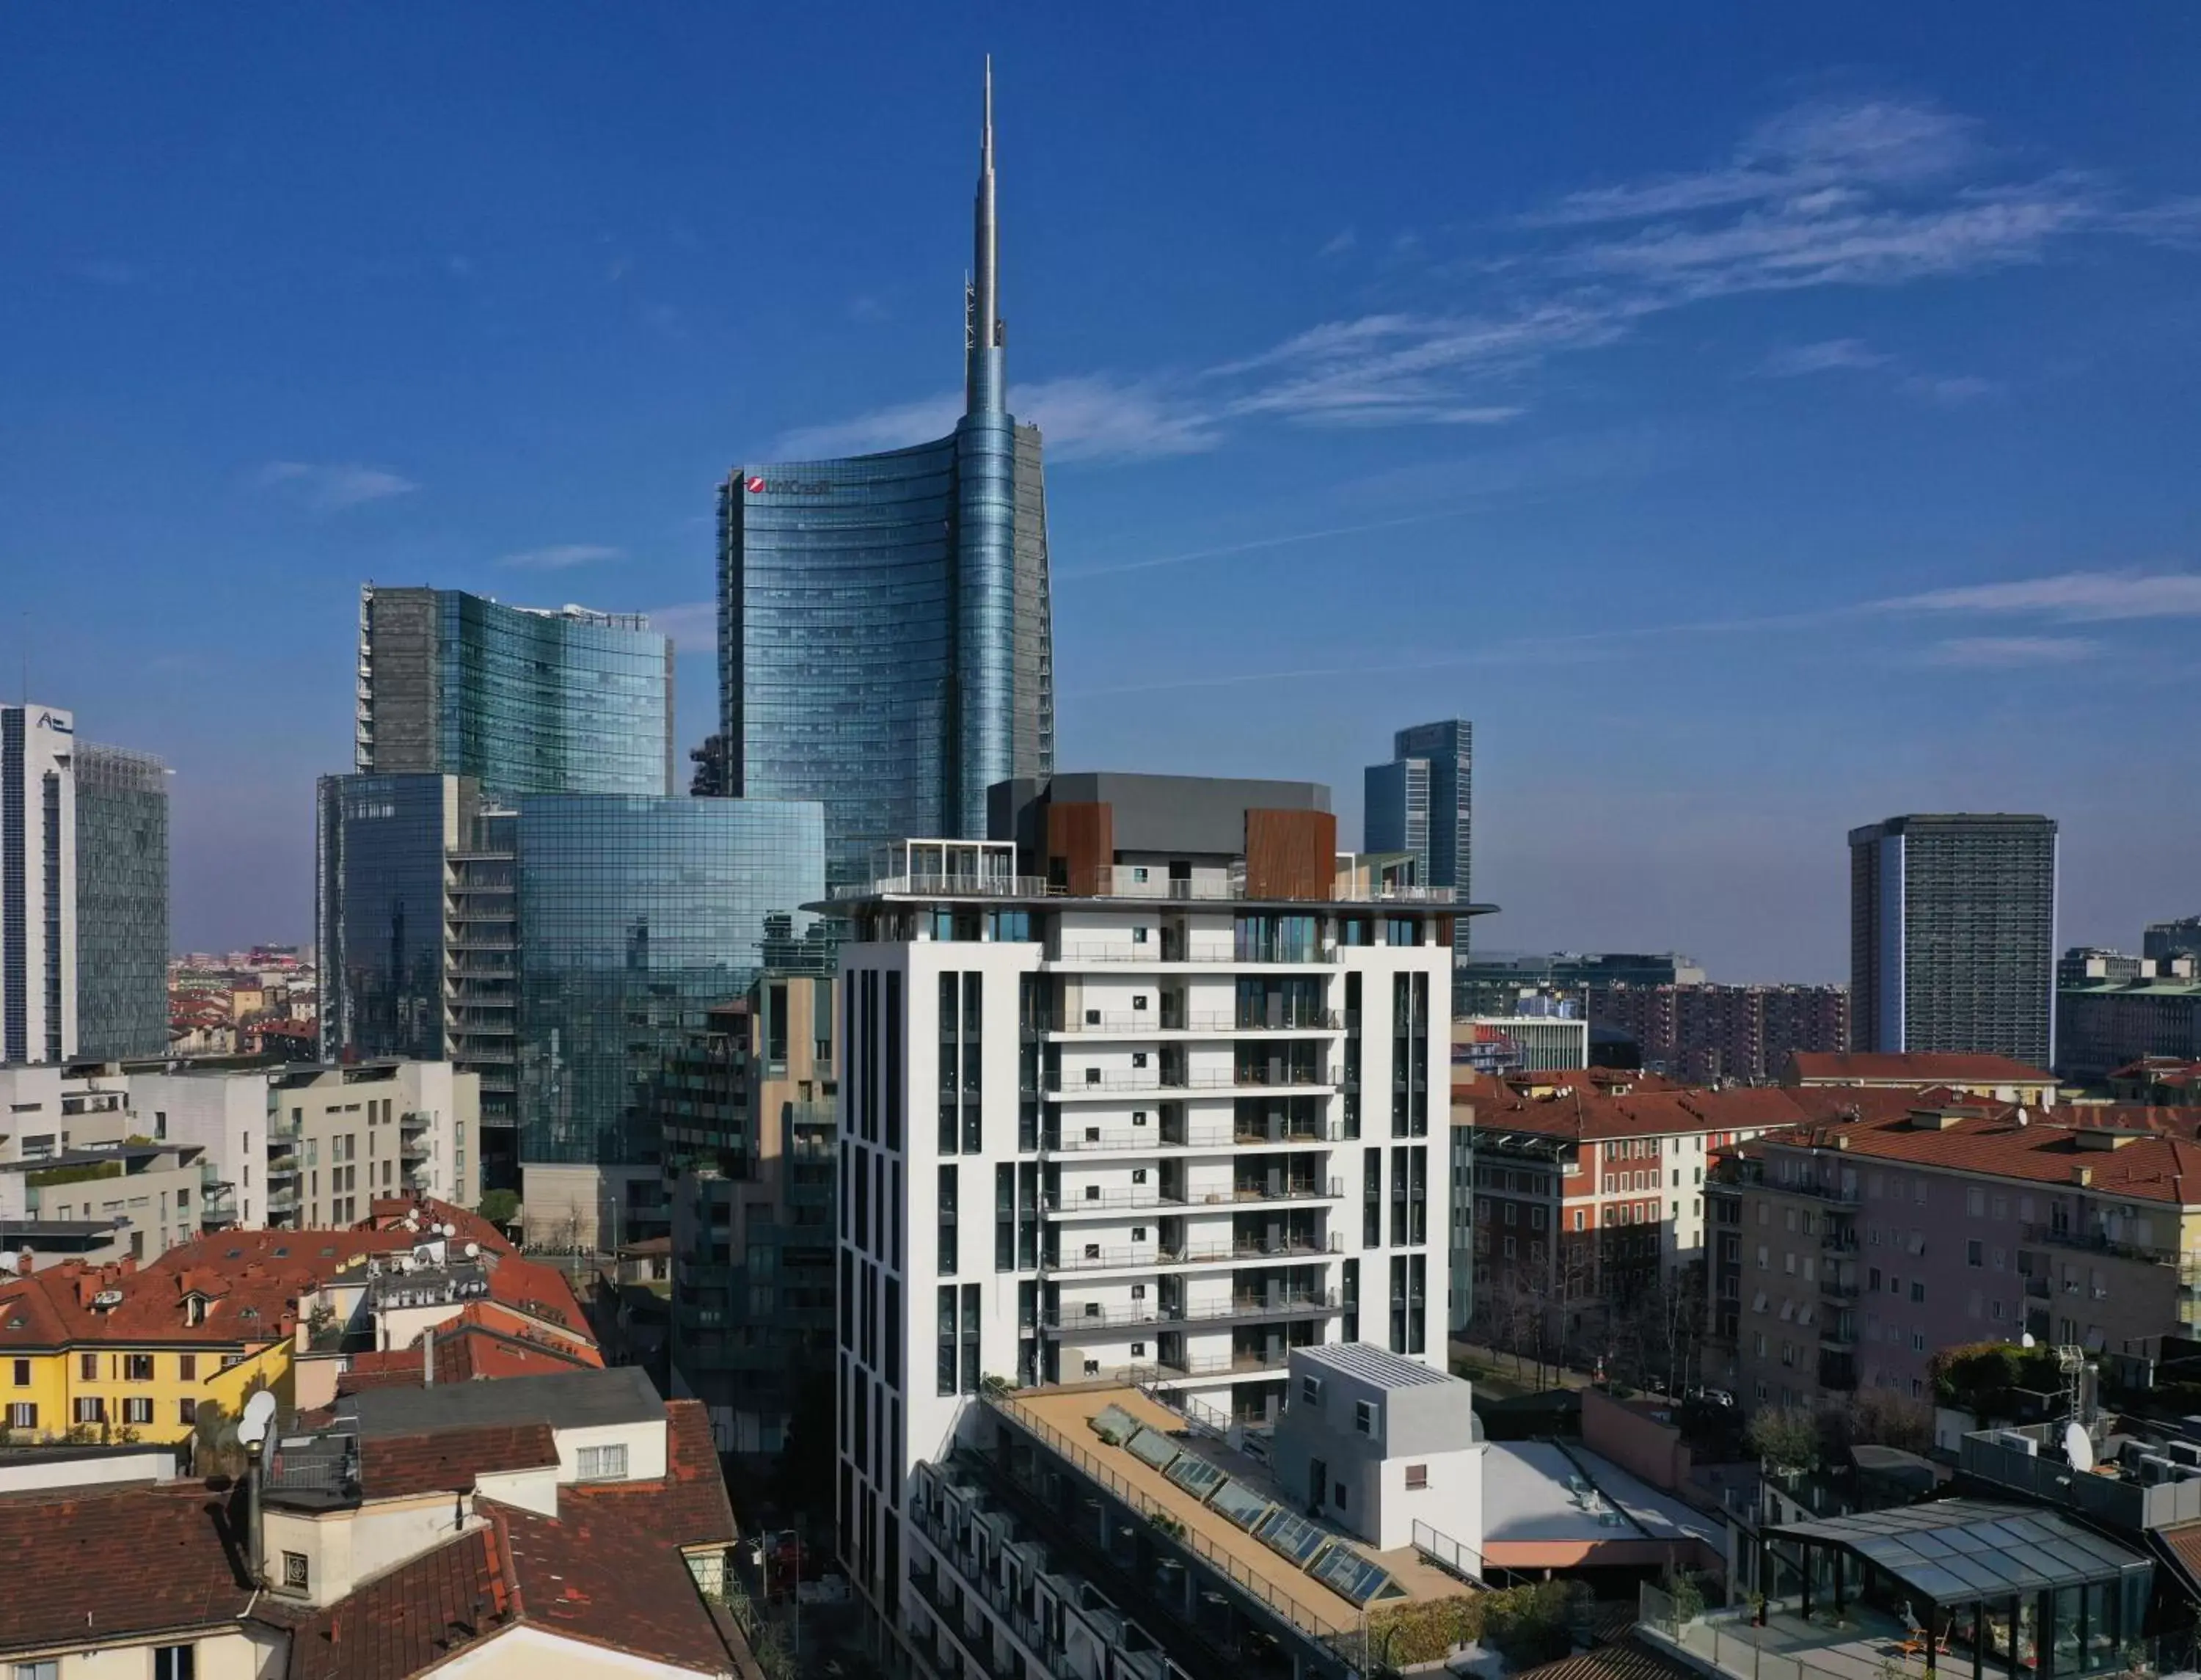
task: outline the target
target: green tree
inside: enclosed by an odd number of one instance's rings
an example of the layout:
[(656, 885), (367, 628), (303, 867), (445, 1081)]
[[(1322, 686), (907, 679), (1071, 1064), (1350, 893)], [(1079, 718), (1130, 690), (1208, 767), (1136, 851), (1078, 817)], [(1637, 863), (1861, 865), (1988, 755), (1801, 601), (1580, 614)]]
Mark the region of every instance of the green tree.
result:
[(1804, 1408), (1787, 1407), (1763, 1409), (1751, 1419), (1747, 1436), (1752, 1448), (1769, 1470), (1799, 1474), (1816, 1468), (1819, 1461), (1821, 1438), (1818, 1423), (1811, 1412)]
[(483, 1218), (501, 1227), (511, 1225), (519, 1218), (521, 1205), (518, 1193), (508, 1189), (495, 1189), (484, 1193), (477, 1210)]

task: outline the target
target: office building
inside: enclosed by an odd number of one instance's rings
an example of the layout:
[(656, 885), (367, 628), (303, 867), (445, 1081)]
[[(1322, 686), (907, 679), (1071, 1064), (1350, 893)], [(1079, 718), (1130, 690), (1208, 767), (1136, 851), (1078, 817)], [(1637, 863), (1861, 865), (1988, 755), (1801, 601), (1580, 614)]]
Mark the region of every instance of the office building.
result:
[(1454, 1069), (1495, 1077), (1515, 1072), (1547, 1072), (1586, 1068), (1588, 1056), (1588, 1022), (1576, 1016), (1554, 1012), (1550, 1014), (1455, 1018), (1453, 1028), (1452, 1059)]
[(2191, 958), (2201, 965), (2201, 915), (2148, 925), (2143, 933), (2143, 957), (2164, 964), (2180, 957)]
[(754, 799), (817, 801), (825, 807), (829, 880), (836, 885), (864, 879), (873, 849), (916, 835), (983, 837), (988, 787), (1007, 778), (1049, 774), (1054, 755), (1054, 679), (1045, 502), (1040, 433), (1007, 412), (998, 277), (990, 74), (976, 205), (976, 267), (966, 302), (966, 412), (948, 437), (909, 448), (844, 459), (740, 466), (725, 479), (719, 500), (720, 726), (726, 766), (720, 790)]
[(810, 920), (797, 908), (822, 893), (822, 816), (816, 807), (757, 801), (543, 794), (499, 807), (468, 777), (410, 775), (327, 778), (321, 782), (320, 919), (322, 1057), (447, 1060), (480, 1077), (483, 1182), (517, 1188), (523, 1160), (543, 1168), (528, 1195), (530, 1218), (545, 1220), (539, 1239), (591, 1245), (665, 1231), (655, 1101), (666, 1067), (715, 1004), (740, 996), (766, 964), (772, 943), (800, 944)]
[(1453, 888), (1463, 897), (1470, 896), (1472, 778), (1472, 725), (1457, 719), (1407, 727), (1394, 733), (1394, 759), (1387, 764), (1368, 767), (1364, 776), (1364, 849), (1372, 855), (1401, 851), (1414, 856), (1417, 879), (1424, 884)]
[(2139, 977), (2145, 959), (2109, 948), (2077, 946), (2068, 949), (2057, 962), (2057, 983), (2058, 989), (2104, 984), (2122, 984)]
[(77, 888), (75, 743), (73, 716), (64, 709), (27, 704), (0, 707), (0, 1062), (57, 1061), (74, 1054), (77, 1043)]
[(963, 1408), (994, 1378), (1029, 1384), (1111, 1378), (1169, 1391), (1200, 1414), (1262, 1429), (1279, 1414), (1290, 1348), (1365, 1339), (1415, 1361), (1442, 1366), (1447, 986), (1454, 896), (1450, 889), (1391, 887), (1380, 897), (1355, 893), (1352, 858), (1341, 867), (1327, 790), (1314, 784), (1113, 775), (1066, 775), (995, 789), (989, 842), (910, 840), (841, 902), (854, 925), (841, 951), (840, 1521), (843, 1560), (875, 1610), (895, 1623), (913, 1468), (945, 1451)]
[(355, 770), (362, 775), (438, 774), (472, 778), (491, 796), (507, 799), (530, 793), (670, 794), (674, 791), (673, 646), (640, 615), (603, 614), (572, 605), (553, 610), (515, 607), (459, 590), (368, 586), (361, 589)]
[(169, 1048), (166, 972), (169, 939), (169, 836), (167, 771), (157, 757), (85, 742), (75, 755), (77, 1055), (105, 1058), (161, 1055)]
[(2054, 1064), (2054, 1020), (2057, 825), (2045, 816), (2001, 814), (1928, 814), (1896, 817), (1852, 831), (1852, 1045), (1859, 1051), (1993, 1052), (2042, 1068)]
[(1759, 1082), (1779, 1078), (1794, 1052), (1840, 1052), (1848, 1048), (1848, 992), (1842, 985), (1724, 984), (1699, 984), (1682, 985), (1594, 985), (1588, 991), (1588, 1017), (1592, 1025), (1624, 1032), (1637, 1043), (1641, 1067), (1687, 1083)]
[(2073, 1079), (2098, 1084), (2131, 1064), (2153, 1058), (2187, 1063), (2201, 1059), (2201, 962), (2182, 955), (2164, 959), (2139, 958), (2129, 978), (2085, 978), (2060, 988), (2057, 997), (2059, 1072)]
[(1461, 1015), (1500, 1016), (1524, 1013), (1523, 1000), (1580, 1000), (1593, 990), (1618, 986), (1669, 986), (1704, 983), (1705, 972), (1682, 954), (1564, 953), (1535, 955), (1493, 953), (1461, 960), (1455, 971), (1454, 1013)]

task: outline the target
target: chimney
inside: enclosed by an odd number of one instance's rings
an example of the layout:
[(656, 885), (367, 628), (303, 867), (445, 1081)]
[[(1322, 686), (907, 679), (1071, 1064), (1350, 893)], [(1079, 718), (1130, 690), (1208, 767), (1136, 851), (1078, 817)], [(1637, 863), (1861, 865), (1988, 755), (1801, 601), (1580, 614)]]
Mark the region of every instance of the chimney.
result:
[(32, 1252), (26, 1248), (17, 1256), (15, 1265), (16, 1274), (20, 1277), (30, 1277), (35, 1270), (35, 1260)]
[(431, 1387), (435, 1380), (435, 1359), (436, 1335), (432, 1326), (424, 1331), (422, 1338), (423, 1355), (423, 1387)]
[(2073, 1182), (2081, 1187), (2091, 1187), (2093, 1170), (2091, 1166), (2079, 1165), (2073, 1168)]
[(129, 1277), (135, 1274), (137, 1268), (137, 1261), (134, 1255), (126, 1254), (120, 1260), (120, 1274), (124, 1277)]

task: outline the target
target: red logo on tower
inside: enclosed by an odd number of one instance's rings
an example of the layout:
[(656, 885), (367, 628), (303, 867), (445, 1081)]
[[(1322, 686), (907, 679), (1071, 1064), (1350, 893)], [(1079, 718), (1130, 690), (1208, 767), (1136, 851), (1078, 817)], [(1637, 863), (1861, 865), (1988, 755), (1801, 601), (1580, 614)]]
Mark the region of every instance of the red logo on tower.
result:
[(746, 489), (748, 494), (755, 495), (763, 493), (766, 488), (766, 480), (760, 476), (751, 476), (746, 479)]

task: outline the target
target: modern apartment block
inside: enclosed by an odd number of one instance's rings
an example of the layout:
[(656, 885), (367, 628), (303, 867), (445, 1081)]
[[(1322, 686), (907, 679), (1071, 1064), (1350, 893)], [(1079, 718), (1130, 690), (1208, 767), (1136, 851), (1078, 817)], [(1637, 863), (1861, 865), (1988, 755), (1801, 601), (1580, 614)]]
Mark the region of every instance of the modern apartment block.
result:
[(75, 755), (77, 1055), (107, 1058), (165, 1055), (169, 1042), (166, 966), (169, 952), (170, 891), (168, 771), (159, 758), (114, 747), (85, 743)]
[(2098, 1084), (2130, 1063), (2153, 1057), (2190, 1062), (2201, 1057), (2201, 966), (2193, 956), (2181, 955), (2162, 959), (2138, 958), (2134, 973), (2124, 980), (2089, 977), (2063, 984), (2057, 993), (2059, 1072), (2075, 1080)]
[(1748, 1407), (1817, 1405), (1871, 1387), (1927, 1398), (1933, 1353), (1956, 1343), (2021, 1338), (2098, 1352), (2137, 1351), (2152, 1336), (2197, 1330), (2192, 1255), (2201, 1241), (2201, 1188), (2186, 1177), (2190, 1143), (2097, 1120), (2067, 1125), (2009, 1105), (1918, 1106), (1901, 1094), (1854, 1092), (1846, 1115), (1762, 1137), (1725, 1152), (1706, 1194), (1712, 1242), (1710, 1341), (1712, 1370)]
[(1453, 888), (1463, 897), (1470, 896), (1472, 824), (1472, 724), (1458, 718), (1404, 728), (1395, 732), (1392, 761), (1366, 767), (1364, 777), (1364, 849), (1370, 853), (1405, 852), (1414, 856), (1417, 880), (1425, 884)]
[(675, 1392), (703, 1401), (722, 1452), (778, 1454), (802, 1406), (830, 1404), (835, 1375), (836, 1240), (833, 1218), (839, 1155), (836, 1142), (838, 988), (834, 977), (779, 971), (764, 974), (745, 996), (712, 1011), (702, 1053), (683, 1068), (682, 1085), (697, 1098), (690, 1126), (666, 1122), (665, 1144), (672, 1184), (672, 1366)]
[(983, 837), (988, 788), (1007, 777), (1048, 775), (1054, 764), (1054, 677), (1045, 497), (1040, 433), (1007, 412), (999, 296), (991, 81), (989, 73), (975, 212), (975, 268), (966, 299), (966, 411), (949, 436), (907, 449), (836, 460), (740, 466), (727, 475), (719, 494), (720, 729), (727, 768), (721, 790), (742, 797), (822, 802), (825, 809), (829, 878), (836, 886), (865, 879), (874, 849), (913, 836)]
[(2144, 930), (2142, 955), (2158, 963), (2168, 962), (2180, 957), (2191, 958), (2201, 965), (2201, 915), (2151, 924)]
[(641, 615), (604, 614), (571, 605), (553, 610), (516, 607), (461, 590), (368, 586), (361, 588), (355, 767), (361, 774), (439, 774), (474, 778), (494, 798), (537, 793), (598, 793), (660, 796), (675, 792), (672, 734), (673, 649)]
[(1362, 889), (1338, 858), (1327, 790), (1311, 784), (1115, 775), (1066, 776), (994, 789), (991, 842), (910, 841), (837, 903), (854, 925), (841, 954), (840, 1536), (851, 1578), (889, 1623), (901, 1600), (913, 1469), (946, 1454), (962, 1411), (987, 1387), (1107, 1379), (1142, 1383), (1202, 1415), (1260, 1430), (1278, 1416), (1290, 1348), (1365, 1339), (1417, 1362), (1442, 1365), (1446, 1206), (1444, 1088), (1452, 918), (1472, 911), (1443, 887)]
[(75, 1053), (77, 1037), (76, 744), (73, 714), (62, 709), (28, 704), (0, 707), (0, 1062), (59, 1061)]
[(1706, 978), (1704, 970), (1680, 953), (1558, 953), (1545, 955), (1488, 954), (1463, 960), (1458, 967), (1455, 991), (1455, 1014), (1501, 1016), (1519, 1013), (1520, 1001), (1584, 996), (1591, 990), (1617, 986), (1649, 987), (1700, 984)]
[(1860, 1051), (1995, 1052), (2042, 1068), (2054, 1064), (2054, 1023), (2057, 824), (2043, 815), (1928, 814), (1896, 817), (1852, 831), (1852, 1045)]
[(367, 1217), (375, 1199), (430, 1197), (470, 1208), (480, 1201), (479, 1077), (448, 1062), (391, 1061), (286, 1069), (267, 1078), (268, 1225), (312, 1229), (350, 1225)]
[(1592, 1025), (1617, 1029), (1636, 1041), (1644, 1068), (1692, 1084), (1779, 1078), (1790, 1054), (1799, 1050), (1839, 1052), (1848, 1049), (1849, 994), (1842, 985), (1698, 984), (1594, 986), (1588, 993), (1588, 1014)]

